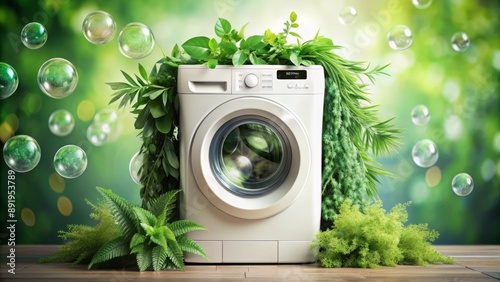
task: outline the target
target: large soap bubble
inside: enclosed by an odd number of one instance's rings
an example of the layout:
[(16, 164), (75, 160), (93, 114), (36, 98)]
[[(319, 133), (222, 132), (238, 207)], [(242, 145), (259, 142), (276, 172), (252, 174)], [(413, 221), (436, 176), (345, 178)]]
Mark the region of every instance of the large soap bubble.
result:
[(345, 25), (347, 25), (351, 24), (355, 21), (357, 14), (357, 12), (355, 8), (348, 6), (349, 7), (344, 7), (339, 13), (339, 22)]
[(96, 113), (93, 120), (93, 124), (100, 125), (102, 129), (105, 133), (110, 134), (117, 127), (118, 123), (118, 115), (116, 111), (112, 109), (107, 108), (102, 110), (101, 110)]
[(43, 93), (44, 93), (50, 97), (58, 99), (66, 97), (73, 93), (78, 83), (78, 77), (77, 70), (71, 62), (61, 58), (53, 58), (44, 63), (39, 70), (38, 75), (38, 84)]
[(136, 59), (140, 59), (145, 57), (149, 55), (153, 51), (155, 43), (154, 37), (152, 32), (149, 27), (141, 23), (131, 23), (127, 25), (123, 28), (119, 34), (118, 39), (118, 43), (120, 52), (125, 56), (129, 58)]
[(143, 156), (144, 155), (139, 152), (137, 152), (132, 158), (130, 161), (129, 166), (129, 172), (132, 179), (135, 183), (141, 185), (141, 180), (140, 182), (141, 174), (141, 169), (143, 165)]
[(110, 41), (114, 37), (116, 30), (116, 24), (111, 15), (103, 11), (96, 11), (86, 16), (83, 22), (82, 26), (82, 30), (85, 37), (88, 41), (92, 43), (97, 45), (104, 44)]
[(105, 124), (98, 124), (92, 123), (94, 124), (89, 125), (87, 129), (86, 135), (88, 140), (95, 146), (101, 146), (105, 144), (108, 141), (109, 137), (108, 129)]
[(35, 168), (38, 164), (40, 160), (41, 156), (41, 150), (39, 145), (35, 139), (29, 136), (25, 135), (20, 135), (10, 138), (5, 144), (3, 150), (4, 159), (7, 165), (13, 170), (19, 172), (26, 172), (31, 170)]
[(418, 105), (413, 108), (411, 113), (412, 121), (415, 125), (417, 125), (421, 126), (425, 125), (429, 122), (431, 117), (430, 114), (429, 109), (424, 105)]
[(394, 50), (395, 50), (399, 51), (404, 50), (410, 47), (413, 41), (413, 36), (411, 31), (410, 28), (404, 25), (396, 25), (390, 29), (387, 35), (387, 38), (389, 46)]
[(419, 9), (425, 9), (429, 7), (432, 3), (432, 0), (412, 0), (412, 2), (415, 7)]
[(460, 52), (462, 52), (468, 49), (470, 45), (470, 40), (467, 34), (463, 32), (458, 32), (454, 34), (451, 39), (452, 47), (455, 51)]
[(28, 48), (33, 49), (37, 49), (42, 47), (46, 43), (48, 36), (47, 32), (44, 26), (37, 22), (33, 22), (26, 25), (21, 32), (21, 40), (24, 45)]
[(426, 167), (430, 167), (436, 163), (438, 159), (439, 155), (438, 150), (436, 145), (433, 141), (428, 139), (418, 141), (413, 147), (411, 151), (413, 160), (418, 166), (426, 168)]
[(75, 145), (66, 145), (58, 150), (55, 155), (53, 163), (54, 163), (54, 167), (57, 173), (63, 177), (71, 179), (79, 176), (85, 172), (87, 165), (87, 157), (85, 152), (79, 147)]
[(465, 173), (459, 173), (453, 178), (452, 183), (452, 188), (455, 194), (459, 196), (465, 196), (469, 195), (472, 191), (474, 187), (474, 183), (472, 178), (469, 174)]
[(19, 81), (17, 74), (14, 68), (8, 64), (1, 62), (0, 63), (0, 99), (4, 99), (10, 97), (17, 89)]
[(52, 133), (58, 136), (65, 136), (71, 133), (75, 125), (75, 120), (69, 111), (65, 110), (57, 110), (50, 115), (48, 122), (49, 128)]

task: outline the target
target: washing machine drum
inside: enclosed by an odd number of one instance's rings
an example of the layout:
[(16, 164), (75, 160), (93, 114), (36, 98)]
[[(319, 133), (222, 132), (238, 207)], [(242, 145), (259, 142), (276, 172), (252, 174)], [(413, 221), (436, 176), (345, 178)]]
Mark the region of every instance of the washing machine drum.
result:
[(192, 144), (190, 157), (193, 174), (200, 189), (208, 200), (222, 211), (232, 216), (248, 219), (258, 219), (272, 216), (282, 211), (291, 205), (304, 187), (310, 168), (309, 143), (303, 128), (294, 115), (275, 102), (262, 98), (242, 98), (229, 101), (219, 106), (206, 117), (196, 131)]

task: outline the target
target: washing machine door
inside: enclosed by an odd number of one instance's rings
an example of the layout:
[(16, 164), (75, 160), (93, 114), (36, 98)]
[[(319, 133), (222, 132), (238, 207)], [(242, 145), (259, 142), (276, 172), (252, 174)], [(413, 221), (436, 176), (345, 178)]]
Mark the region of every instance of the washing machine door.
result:
[(259, 219), (269, 217), (281, 212), (292, 204), (303, 189), (312, 189), (304, 186), (311, 168), (310, 147), (306, 133), (296, 116), (280, 105), (267, 99), (255, 97), (247, 97), (231, 100), (215, 108), (201, 123), (195, 133), (190, 152), (191, 167), (198, 186), (207, 199), (220, 210), (232, 216), (245, 219)]

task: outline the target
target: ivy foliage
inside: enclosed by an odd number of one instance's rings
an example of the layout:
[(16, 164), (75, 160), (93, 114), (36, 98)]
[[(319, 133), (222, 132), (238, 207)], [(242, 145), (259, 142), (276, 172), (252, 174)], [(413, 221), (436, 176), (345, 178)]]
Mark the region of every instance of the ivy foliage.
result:
[(387, 214), (380, 203), (375, 203), (366, 207), (363, 213), (357, 205), (353, 205), (352, 201), (348, 199), (341, 205), (340, 213), (334, 216), (332, 228), (317, 234), (310, 247), (319, 249), (318, 260), (319, 264), (324, 267), (351, 267), (372, 268), (382, 266), (395, 266), (399, 264), (407, 264), (426, 265), (430, 263), (453, 263), (453, 259), (442, 255), (430, 245), (439, 235), (437, 231), (429, 230), (426, 224), (404, 226), (408, 216), (406, 209), (409, 203), (396, 205)]
[(155, 66), (148, 78), (143, 67), (139, 65), (140, 77), (135, 74), (135, 80), (129, 75), (123, 72), (128, 83), (112, 83), (108, 84), (116, 91), (111, 102), (121, 99), (120, 108), (130, 103), (137, 117), (135, 128), (140, 129), (143, 142), (141, 151), (144, 155), (144, 166), (141, 173), (142, 190), (141, 197), (146, 202), (178, 186), (178, 142), (176, 133), (178, 126), (178, 100), (176, 91), (177, 69), (180, 64), (203, 64), (215, 69), (217, 65), (230, 65), (239, 66), (244, 64), (263, 65), (321, 65), (325, 70), (326, 85), (323, 124), (323, 159), (322, 170), (323, 182), (322, 227), (331, 221), (345, 199), (350, 199), (361, 207), (378, 198), (376, 184), (380, 176), (390, 175), (374, 161), (379, 154), (390, 152), (397, 144), (400, 131), (391, 125), (391, 120), (379, 120), (376, 106), (370, 104), (364, 80), (374, 81), (374, 76), (383, 72), (384, 67), (369, 68), (358, 62), (353, 62), (342, 58), (333, 52), (341, 46), (334, 45), (332, 40), (316, 34), (313, 39), (305, 41), (295, 30), (299, 27), (297, 13), (292, 12), (284, 24), (283, 30), (277, 33), (267, 30), (261, 35), (244, 36), (246, 25), (237, 31), (226, 19), (218, 18), (214, 28), (216, 38), (200, 36), (189, 39), (180, 46), (174, 47), (170, 56), (165, 55), (158, 63), (160, 67)]

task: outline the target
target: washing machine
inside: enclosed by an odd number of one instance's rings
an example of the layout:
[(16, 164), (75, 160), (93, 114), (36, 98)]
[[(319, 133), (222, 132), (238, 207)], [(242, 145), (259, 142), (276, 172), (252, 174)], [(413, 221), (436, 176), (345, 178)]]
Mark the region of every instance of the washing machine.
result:
[(303, 263), (315, 261), (315, 251), (310, 248), (311, 241), (320, 228), (321, 204), (322, 124), (324, 92), (324, 69), (320, 66), (301, 67), (274, 65), (217, 66), (214, 70), (202, 65), (181, 65), (178, 70), (178, 91), (180, 106), (179, 126), (181, 187), (183, 191), (181, 203), (181, 217), (202, 224), (208, 230), (192, 232), (188, 235), (200, 244), (208, 255), (209, 260), (189, 253), (185, 258), (187, 262), (200, 263)]

